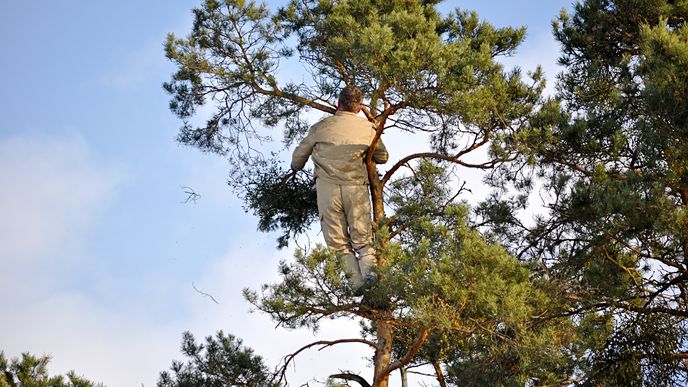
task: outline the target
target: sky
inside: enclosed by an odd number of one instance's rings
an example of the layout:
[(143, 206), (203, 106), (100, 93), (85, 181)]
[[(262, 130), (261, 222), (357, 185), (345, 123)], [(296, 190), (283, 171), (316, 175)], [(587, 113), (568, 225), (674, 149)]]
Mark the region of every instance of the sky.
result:
[[(184, 37), (191, 29), (192, 10), (201, 0), (99, 1), (0, 1), (0, 112), (0, 349), (9, 358), (25, 352), (51, 355), (50, 372), (59, 375), (71, 370), (108, 386), (154, 386), (161, 371), (168, 369), (174, 359), (181, 360), (180, 346), (182, 331), (189, 331), (199, 339), (221, 330), (239, 337), (274, 367), (287, 354), (314, 340), (357, 337), (358, 325), (350, 320), (326, 322), (316, 337), (308, 331), (288, 331), (277, 327), (268, 317), (251, 311), (240, 290), (276, 281), (278, 261), (292, 258), (290, 250), (276, 250), (276, 235), (257, 232), (257, 219), (243, 210), (242, 205), (226, 184), (228, 168), (225, 160), (175, 143), (180, 122), (168, 109), (169, 97), (160, 86), (173, 74), (174, 66), (165, 59), (162, 46), (168, 31)], [(527, 39), (515, 56), (503, 62), (530, 70), (542, 64), (552, 90), (559, 48), (551, 35), (551, 22), (562, 8), (571, 8), (571, 1), (452, 1), (441, 3), (443, 11), (458, 7), (477, 11), (481, 18), (499, 26), (527, 26)], [(368, 375), (368, 351), (353, 344), (342, 348), (308, 351), (298, 357), (289, 375), (290, 385), (299, 386), (310, 381), (311, 387), (338, 369), (357, 369)], [(391, 162), (402, 157), (406, 143), (388, 142)], [(201, 197), (185, 204), (185, 187), (190, 187)], [(200, 293), (212, 294), (217, 303)], [(399, 381), (393, 374), (392, 387)]]

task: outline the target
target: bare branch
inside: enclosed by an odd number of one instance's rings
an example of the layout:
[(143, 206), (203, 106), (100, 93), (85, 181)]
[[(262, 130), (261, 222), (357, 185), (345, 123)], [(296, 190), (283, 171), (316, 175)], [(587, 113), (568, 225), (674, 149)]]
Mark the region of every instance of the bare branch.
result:
[(366, 344), (376, 350), (377, 346), (374, 342), (362, 339), (338, 339), (340, 340), (326, 341), (324, 340), (313, 342), (302, 347), (295, 352), (289, 355), (285, 356), (283, 362), (284, 364), (278, 369), (276, 373), (279, 377), (278, 382), (286, 381), (286, 377), (285, 375), (289, 364), (302, 352), (306, 350), (316, 346), (320, 346), (319, 351), (325, 348), (344, 343), (359, 343)]
[(201, 195), (197, 193), (191, 188), (187, 186), (181, 186), (182, 191), (188, 196), (180, 203), (186, 204), (190, 202), (192, 202), (195, 204), (197, 200), (201, 197)]
[(385, 185), (397, 170), (402, 166), (412, 160), (420, 158), (427, 158), (451, 162), (468, 168), (481, 169), (490, 169), (495, 167), (498, 163), (503, 162), (510, 161), (514, 158), (500, 159), (496, 159), (480, 164), (467, 163), (459, 159), (462, 156), (488, 143), (488, 139), (484, 139), (483, 141), (477, 142), (459, 152), (453, 156), (432, 152), (422, 152), (409, 155), (403, 158), (393, 165), (385, 174), (381, 180), (381, 184)]
[(207, 297), (211, 299), (214, 303), (219, 305), (219, 303), (213, 296), (198, 289), (192, 281), (192, 286), (195, 291), (202, 295)]

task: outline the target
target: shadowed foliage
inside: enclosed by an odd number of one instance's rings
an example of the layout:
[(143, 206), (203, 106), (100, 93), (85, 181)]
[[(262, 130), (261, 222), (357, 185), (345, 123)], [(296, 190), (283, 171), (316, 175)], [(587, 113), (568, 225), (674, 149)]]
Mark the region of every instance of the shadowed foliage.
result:
[[(555, 38), (561, 43), (564, 72), (559, 75), (556, 99), (547, 104), (533, 119), (542, 130), (531, 142), (531, 150), (523, 156), (535, 159), (537, 163), (531, 174), (509, 182), (504, 178), (515, 174), (492, 174), (494, 185), (515, 187), (520, 192), (512, 197), (494, 197), (480, 207), (480, 214), (490, 226), (493, 238), (507, 245), (514, 254), (524, 260), (538, 263), (544, 274), (558, 285), (560, 297), (571, 302), (570, 315), (595, 316), (608, 319), (610, 335), (598, 349), (587, 353), (582, 381), (592, 384), (639, 385), (682, 385), (686, 383), (686, 319), (688, 315), (688, 115), (688, 56), (688, 2), (660, 0), (634, 1), (590, 0), (576, 3), (573, 14), (563, 12), (553, 24)], [(534, 226), (526, 227), (518, 221), (514, 211), (525, 206), (523, 187), (531, 186), (535, 178), (540, 178), (547, 212), (538, 218)]]

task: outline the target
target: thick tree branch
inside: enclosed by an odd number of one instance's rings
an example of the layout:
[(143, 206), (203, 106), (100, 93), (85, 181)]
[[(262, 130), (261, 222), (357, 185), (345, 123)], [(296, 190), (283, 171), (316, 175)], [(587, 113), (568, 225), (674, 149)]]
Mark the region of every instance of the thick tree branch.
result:
[(432, 364), (436, 374), (436, 377), (440, 386), (441, 387), (447, 387), (446, 383), (440, 363), (438, 361), (434, 361)]
[(413, 358), (418, 351), (422, 345), (427, 339), (431, 331), (429, 328), (423, 328), (418, 334), (413, 343), (412, 343), (404, 357), (390, 364), (382, 370), (381, 375), (377, 375), (376, 380), (380, 379), (389, 374), (393, 371), (411, 362)]
[(460, 160), (460, 157), (476, 149), (480, 146), (486, 143), (485, 141), (478, 146), (473, 146), (464, 150), (453, 156), (444, 155), (439, 153), (431, 152), (425, 152), (412, 154), (403, 158), (393, 165), (382, 178), (381, 182), (384, 186), (397, 170), (402, 166), (412, 160), (420, 158), (426, 158), (451, 162), (468, 168), (479, 169), (483, 169), (485, 170), (494, 168), (498, 163), (512, 161), (516, 158), (498, 159), (494, 159), (484, 163), (478, 164), (468, 163)]
[(329, 376), (330, 378), (334, 378), (353, 381), (357, 382), (361, 387), (371, 387), (369, 383), (362, 377), (358, 375), (350, 373), (340, 373), (338, 374), (334, 374)]
[(301, 96), (292, 93), (288, 93), (284, 92), (278, 88), (270, 90), (262, 88), (261, 86), (254, 82), (250, 85), (255, 91), (261, 94), (274, 97), (286, 99), (298, 105), (301, 105), (311, 107), (326, 113), (334, 114), (336, 113), (336, 109), (330, 106), (319, 103), (312, 99), (305, 98)]

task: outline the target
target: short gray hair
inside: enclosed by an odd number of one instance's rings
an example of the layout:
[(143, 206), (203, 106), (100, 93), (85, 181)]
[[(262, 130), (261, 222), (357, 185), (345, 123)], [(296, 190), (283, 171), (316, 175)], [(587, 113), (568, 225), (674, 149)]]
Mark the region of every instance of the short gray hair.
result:
[(340, 109), (346, 111), (353, 112), (357, 110), (361, 104), (363, 100), (363, 95), (362, 90), (355, 86), (346, 86), (341, 92), (339, 96), (339, 103)]

